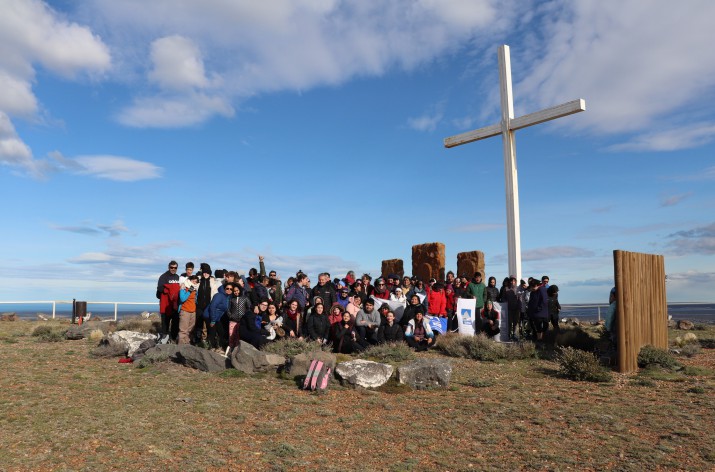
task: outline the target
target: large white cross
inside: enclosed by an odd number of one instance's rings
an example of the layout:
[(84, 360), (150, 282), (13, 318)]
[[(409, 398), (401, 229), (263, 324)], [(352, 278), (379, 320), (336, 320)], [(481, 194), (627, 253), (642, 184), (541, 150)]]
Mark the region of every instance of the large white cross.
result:
[(503, 44), (498, 49), (502, 119), (500, 123), (450, 137), (444, 139), (444, 146), (450, 148), (501, 134), (503, 139), (503, 152), (505, 176), (507, 221), (508, 253), (509, 274), (521, 280), (521, 255), (519, 209), (518, 186), (514, 132), (519, 129), (586, 110), (585, 99), (579, 99), (553, 107), (515, 118), (514, 116), (509, 46)]

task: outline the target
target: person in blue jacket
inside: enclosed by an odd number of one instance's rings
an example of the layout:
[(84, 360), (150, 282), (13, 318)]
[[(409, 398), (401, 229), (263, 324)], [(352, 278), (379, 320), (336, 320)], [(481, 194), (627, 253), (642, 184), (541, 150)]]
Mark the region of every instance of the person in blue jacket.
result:
[(208, 325), (208, 341), (211, 348), (217, 352), (223, 354), (225, 346), (220, 346), (219, 341), (223, 342), (227, 337), (227, 333), (223, 333), (224, 325), (221, 321), (221, 318), (226, 315), (228, 309), (229, 297), (233, 292), (234, 283), (227, 283), (218, 289), (218, 291), (213, 297), (210, 304), (204, 309), (203, 317)]

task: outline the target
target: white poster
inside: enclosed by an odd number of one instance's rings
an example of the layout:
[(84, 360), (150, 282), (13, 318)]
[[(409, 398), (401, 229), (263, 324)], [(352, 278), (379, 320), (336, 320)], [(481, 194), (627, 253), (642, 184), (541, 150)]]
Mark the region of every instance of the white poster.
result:
[(390, 309), (395, 315), (395, 321), (398, 322), (401, 320), (406, 304), (405, 302), (401, 302), (381, 299), (371, 296), (374, 302), (375, 309), (379, 309), (383, 303), (387, 303), (390, 307)]
[(458, 334), (472, 336), (474, 335), (474, 322), (475, 316), (479, 316), (479, 314), (475, 313), (476, 299), (458, 298), (456, 314), (458, 322)]

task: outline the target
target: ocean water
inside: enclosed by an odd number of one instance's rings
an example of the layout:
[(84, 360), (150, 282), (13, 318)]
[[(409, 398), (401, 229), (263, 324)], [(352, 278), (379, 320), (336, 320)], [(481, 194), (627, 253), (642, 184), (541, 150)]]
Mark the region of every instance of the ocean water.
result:
[[(686, 319), (697, 322), (715, 323), (715, 304), (694, 304), (668, 304), (668, 313), (674, 319)], [(31, 319), (36, 319), (39, 312), (51, 317), (52, 312), (52, 304), (8, 304), (0, 303), (0, 313), (11, 312), (17, 313), (20, 318)], [(563, 304), (561, 318), (567, 318), (572, 317), (587, 320), (598, 320), (598, 307), (585, 307)], [(142, 305), (118, 305), (118, 319), (135, 316), (145, 311), (156, 313), (159, 308), (158, 303)], [(114, 305), (94, 304), (88, 303), (87, 311), (103, 319), (114, 319)], [(56, 317), (61, 318), (71, 318), (71, 304), (57, 304)], [(606, 316), (608, 305), (599, 305), (602, 318)]]

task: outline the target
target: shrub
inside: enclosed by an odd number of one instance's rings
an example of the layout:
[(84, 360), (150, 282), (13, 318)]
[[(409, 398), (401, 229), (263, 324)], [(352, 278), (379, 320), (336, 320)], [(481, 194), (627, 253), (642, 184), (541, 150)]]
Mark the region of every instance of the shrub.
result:
[(287, 358), (290, 358), (302, 353), (307, 353), (321, 350), (326, 351), (331, 351), (331, 346), (321, 344), (313, 341), (301, 340), (293, 338), (288, 338), (265, 344), (262, 348), (263, 351), (281, 355)]
[(459, 357), (484, 361), (495, 361), (501, 359), (507, 359), (512, 360), (530, 358), (536, 355), (535, 345), (530, 342), (523, 342), (515, 344), (506, 344), (493, 341), (482, 334), (475, 336), (464, 336), (457, 334), (450, 333), (445, 335), (439, 336), (436, 348), (443, 352), (443, 353), (452, 357)]
[(412, 349), (406, 344), (401, 342), (399, 343), (390, 343), (371, 346), (368, 349), (361, 353), (359, 357), (366, 358), (379, 362), (388, 363), (396, 363), (411, 360), (415, 358), (415, 355)]
[(601, 366), (596, 358), (592, 353), (568, 347), (562, 348), (556, 359), (559, 365), (558, 373), (561, 375), (572, 380), (598, 382), (607, 382), (612, 380), (612, 373)]
[(680, 349), (680, 354), (685, 356), (689, 358), (694, 356), (700, 352), (701, 348), (699, 343), (697, 344), (693, 343), (689, 343), (684, 346)]
[(92, 342), (97, 342), (101, 340), (104, 336), (103, 330), (99, 329), (93, 329), (89, 334), (87, 337), (88, 340)]
[[(580, 327), (561, 327), (558, 333), (555, 335), (554, 344), (563, 347), (570, 347), (581, 350), (588, 351), (593, 351), (598, 340)], [(549, 330), (547, 334), (553, 335), (553, 330)]]
[(673, 355), (668, 352), (667, 350), (656, 348), (650, 345), (642, 347), (638, 355), (638, 365), (642, 368), (658, 365), (663, 368), (668, 369), (675, 369), (681, 366), (680, 365)]
[(491, 380), (485, 379), (471, 379), (466, 382), (466, 385), (477, 388), (483, 388), (492, 386), (495, 383)]
[(54, 327), (46, 325), (40, 325), (35, 328), (32, 333), (32, 336), (37, 338), (38, 342), (59, 342), (65, 340), (64, 334), (65, 328)]
[(119, 331), (123, 330), (146, 333), (153, 334), (159, 334), (160, 322), (141, 318), (142, 317), (123, 318), (117, 325), (116, 330)]

